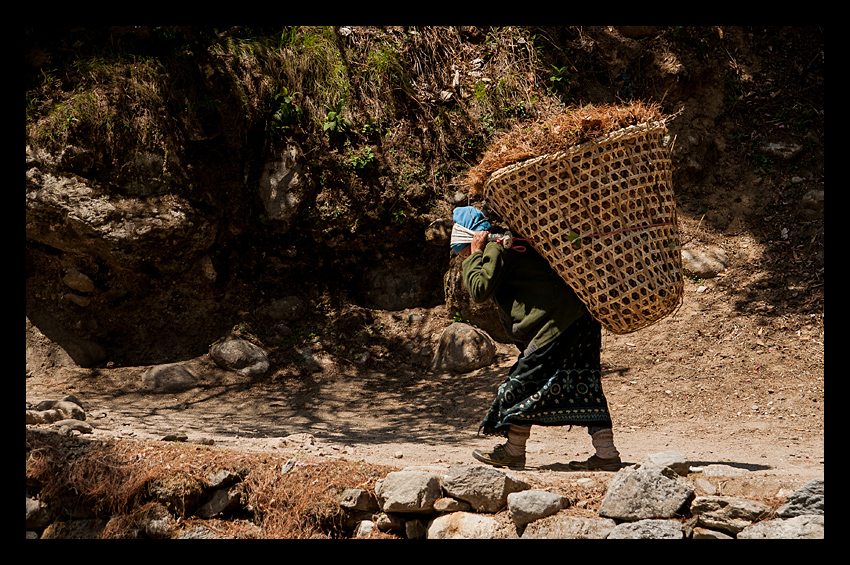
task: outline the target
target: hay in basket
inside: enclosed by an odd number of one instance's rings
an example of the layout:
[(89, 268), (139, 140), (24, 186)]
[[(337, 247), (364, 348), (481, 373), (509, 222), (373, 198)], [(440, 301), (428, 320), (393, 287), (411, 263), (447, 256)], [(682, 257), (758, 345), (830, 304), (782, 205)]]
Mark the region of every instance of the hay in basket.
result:
[[(540, 124), (545, 142), (536, 147), (528, 139), (512, 147), (531, 155), (490, 172), (483, 160), (477, 172), (487, 199), (513, 233), (535, 241), (532, 245), (573, 289), (598, 321), (615, 334), (631, 333), (648, 326), (671, 314), (681, 303), (683, 291), (681, 252), (672, 182), (671, 150), (664, 117), (655, 108), (639, 104), (633, 106), (588, 108), (570, 114), (571, 126), (562, 119)], [(496, 154), (508, 159), (505, 142), (511, 142), (505, 137), (490, 161), (497, 162)], [(558, 149), (554, 136), (580, 143)], [(571, 134), (561, 129), (573, 127)]]

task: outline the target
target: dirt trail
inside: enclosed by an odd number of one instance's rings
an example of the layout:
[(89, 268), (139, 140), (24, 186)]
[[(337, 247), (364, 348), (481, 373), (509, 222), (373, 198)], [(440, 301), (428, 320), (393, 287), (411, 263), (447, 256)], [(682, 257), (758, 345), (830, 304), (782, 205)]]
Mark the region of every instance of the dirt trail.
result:
[[(63, 369), (27, 378), (27, 401), (75, 394), (86, 403), (95, 435), (157, 440), (171, 433), (184, 432), (190, 442), (213, 440), (218, 447), (295, 454), (306, 459), (341, 458), (395, 466), (475, 463), (470, 454), (474, 448), (491, 446), (496, 440), (476, 434), (478, 423), (516, 355), (514, 347), (500, 344), (494, 365), (465, 375), (430, 372), (420, 366), (399, 362), (403, 352), (360, 365), (317, 352), (314, 356), (323, 369), (297, 375), (280, 372), (252, 383), (237, 382), (203, 356), (189, 362), (210, 385), (175, 394), (152, 394), (141, 389), (140, 377), (146, 367), (103, 369)], [(625, 462), (634, 464), (659, 451), (675, 450), (685, 454), (694, 465), (721, 463), (751, 471), (754, 476), (776, 477), (799, 484), (824, 474), (823, 343), (817, 339), (803, 339), (793, 333), (785, 341), (775, 336), (771, 347), (749, 347), (761, 326), (749, 317), (735, 316), (739, 338), (701, 339), (712, 326), (706, 319), (731, 315), (689, 281), (685, 302), (677, 314), (646, 330), (625, 336), (606, 334), (603, 340), (603, 381), (614, 421), (615, 440)], [(528, 466), (524, 474), (534, 474), (539, 481), (557, 483), (576, 479), (566, 466), (570, 460), (588, 458), (592, 449), (585, 428), (534, 427), (528, 446)], [(415, 328), (418, 335), (429, 332), (438, 337), (447, 317), (439, 310), (421, 312), (427, 329)], [(395, 333), (405, 331), (406, 322), (399, 322), (384, 329)]]

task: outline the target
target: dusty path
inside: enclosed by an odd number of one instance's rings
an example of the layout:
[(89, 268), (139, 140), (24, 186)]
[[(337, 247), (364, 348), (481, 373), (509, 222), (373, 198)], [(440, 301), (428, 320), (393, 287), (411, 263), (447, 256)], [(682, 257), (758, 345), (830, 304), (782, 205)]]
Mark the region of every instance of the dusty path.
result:
[[(236, 383), (205, 387), (177, 394), (150, 394), (137, 384), (145, 367), (92, 371), (63, 369), (48, 377), (31, 377), (27, 382), (27, 397), (30, 402), (72, 392), (85, 402), (97, 437), (121, 437), (156, 440), (177, 432), (185, 433), (189, 442), (211, 441), (224, 448), (268, 451), (310, 459), (341, 458), (394, 466), (445, 464), (473, 464), (471, 449), (490, 446), (498, 440), (476, 434), (478, 421), (512, 360), (510, 348), (500, 345), (499, 365), (462, 375), (416, 372), (348, 374), (344, 372), (316, 373), (305, 379), (285, 379), (245, 386)], [(685, 419), (650, 399), (642, 408), (632, 402), (637, 385), (627, 377), (610, 371), (604, 380), (615, 423), (615, 440), (625, 463), (641, 462), (650, 454), (673, 449), (684, 454), (696, 465), (721, 463), (750, 471), (752, 477), (774, 477), (797, 485), (824, 474), (823, 420), (806, 416), (785, 419), (749, 414), (734, 415), (735, 406), (713, 409), (711, 403)], [(572, 459), (584, 459), (593, 452), (584, 428), (534, 427), (528, 446), (528, 465), (524, 474), (534, 474), (537, 481), (558, 483), (575, 479), (566, 464)], [(211, 375), (218, 370), (201, 358), (197, 366), (205, 366)], [(643, 392), (654, 387), (646, 382)]]

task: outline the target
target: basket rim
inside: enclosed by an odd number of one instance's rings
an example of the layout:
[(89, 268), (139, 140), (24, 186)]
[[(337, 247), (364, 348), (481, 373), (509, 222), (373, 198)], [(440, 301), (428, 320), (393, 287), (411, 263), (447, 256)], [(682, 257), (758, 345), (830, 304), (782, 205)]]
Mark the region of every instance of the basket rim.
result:
[(612, 141), (618, 138), (637, 133), (648, 132), (657, 129), (667, 129), (665, 119), (628, 126), (614, 131), (600, 137), (555, 153), (550, 153), (531, 158), (508, 165), (491, 173), (484, 185), (486, 195), (493, 183), (503, 176), (515, 170), (531, 166), (546, 161), (557, 161), (593, 146)]

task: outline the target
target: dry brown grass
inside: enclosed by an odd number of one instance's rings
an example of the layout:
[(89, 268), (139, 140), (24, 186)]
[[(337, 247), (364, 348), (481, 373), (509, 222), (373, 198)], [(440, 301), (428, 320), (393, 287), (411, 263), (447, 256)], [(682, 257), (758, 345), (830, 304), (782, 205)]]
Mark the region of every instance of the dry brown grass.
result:
[(518, 124), (494, 140), (477, 166), (470, 169), (462, 180), (462, 184), (473, 197), (483, 192), (483, 188), (492, 173), (506, 166), (532, 158), (564, 150), (629, 126), (668, 119), (662, 113), (658, 104), (637, 101), (624, 105), (603, 105), (569, 109), (552, 117)]
[[(229, 537), (293, 538), (336, 537), (343, 535), (341, 527), (342, 512), (338, 502), (339, 495), (347, 488), (373, 489), (375, 482), (393, 468), (339, 460), (313, 461), (299, 460), (288, 473), (282, 472), (290, 455), (234, 451), (191, 444), (163, 442), (119, 441), (91, 441), (73, 438), (63, 438), (54, 433), (33, 433), (28, 430), (26, 472), (27, 484), (38, 487), (41, 500), (56, 508), (88, 510), (102, 517), (113, 516), (112, 528), (103, 535), (122, 537), (121, 525), (134, 529), (151, 504), (154, 490), (161, 490), (168, 485), (208, 485), (207, 476), (221, 470), (228, 470), (240, 475), (247, 500), (241, 521), (203, 521), (204, 525)], [(200, 522), (191, 517), (191, 510), (177, 505), (169, 510), (185, 523)]]

